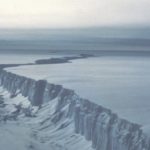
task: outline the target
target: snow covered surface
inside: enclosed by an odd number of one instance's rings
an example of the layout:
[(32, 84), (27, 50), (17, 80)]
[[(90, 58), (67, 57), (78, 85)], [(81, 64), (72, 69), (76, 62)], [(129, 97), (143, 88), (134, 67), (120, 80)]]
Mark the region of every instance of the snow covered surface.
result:
[(73, 63), (60, 64), (46, 65), (24, 66), (8, 68), (6, 70), (14, 73), (32, 78), (37, 80), (40, 79), (45, 79), (51, 83), (60, 84), (67, 88), (75, 90), (80, 96), (84, 98), (88, 98), (89, 100), (108, 108), (117, 113), (121, 117), (136, 123), (142, 124), (144, 129), (148, 131), (149, 130), (150, 122), (149, 116), (150, 112), (150, 91), (149, 93), (150, 85), (150, 57), (134, 57), (128, 56), (130, 57), (116, 56), (110, 57), (98, 57), (79, 60), (74, 60)]
[[(55, 125), (51, 122), (51, 118), (55, 110), (56, 104), (57, 104), (57, 100), (50, 101), (50, 102), (45, 104), (40, 110), (35, 113), (36, 117), (26, 117), (23, 112), (18, 112), (15, 117), (16, 108), (21, 104), (21, 107), (26, 108), (32, 107), (27, 99), (19, 94), (15, 97), (14, 98), (10, 98), (10, 93), (7, 92), (7, 91), (0, 87), (0, 94), (4, 100), (0, 99), (3, 104), (1, 102), (0, 109), (0, 113), (1, 111), (0, 118), (0, 148), (7, 150), (18, 150), (16, 149), (23, 150), (51, 150), (74, 150), (78, 149), (87, 150), (92, 150), (91, 146), (91, 142), (85, 140), (84, 137), (74, 133), (74, 128), (73, 123), (71, 123), (65, 128), (59, 129), (61, 124), (62, 123)], [(3, 118), (6, 118), (7, 115), (7, 120)]]

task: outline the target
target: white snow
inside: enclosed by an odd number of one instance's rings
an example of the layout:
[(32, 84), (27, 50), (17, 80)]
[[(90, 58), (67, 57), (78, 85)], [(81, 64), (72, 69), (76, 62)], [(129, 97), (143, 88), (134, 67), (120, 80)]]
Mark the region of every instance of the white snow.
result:
[(150, 101), (149, 103), (150, 95), (149, 91), (150, 87), (150, 57), (117, 56), (112, 57), (98, 57), (79, 60), (74, 60), (73, 63), (59, 64), (47, 65), (25, 66), (15, 67), (5, 69), (8, 71), (25, 76), (36, 79), (36, 80), (41, 79), (47, 79), (50, 83), (61, 84), (65, 87), (70, 89), (74, 89), (81, 97), (87, 98), (94, 102), (103, 106), (111, 109), (112, 111), (117, 113), (121, 117), (136, 123), (138, 123), (146, 126), (150, 124), (149, 114), (150, 114)]
[[(36, 150), (74, 150), (78, 149), (87, 150), (92, 150), (91, 145), (91, 143), (87, 141), (80, 135), (75, 134), (74, 131), (73, 123), (70, 123), (68, 127), (63, 129), (59, 130), (59, 125), (61, 124), (55, 125), (51, 122), (52, 113), (53, 115), (54, 111), (54, 110), (57, 103), (57, 100), (53, 100), (46, 104), (36, 113), (36, 117), (25, 117), (22, 113), (18, 114), (17, 113), (18, 117), (14, 120), (0, 120), (0, 149), (11, 150), (31, 150), (29, 149)], [(29, 101), (25, 98), (19, 94), (19, 95), (13, 98), (9, 97), (9, 93), (4, 90), (4, 89), (0, 87), (0, 95), (3, 96), (5, 105), (7, 106), (1, 107), (0, 108), (0, 113), (1, 111), (0, 117), (5, 116), (7, 112), (7, 116), (11, 116), (15, 110), (15, 106), (20, 104), (25, 104), (24, 106), (28, 107)], [(3, 109), (4, 115), (2, 112)]]

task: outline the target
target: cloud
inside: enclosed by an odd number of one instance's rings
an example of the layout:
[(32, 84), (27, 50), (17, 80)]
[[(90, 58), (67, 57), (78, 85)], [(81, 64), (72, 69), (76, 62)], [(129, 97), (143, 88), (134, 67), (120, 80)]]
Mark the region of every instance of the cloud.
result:
[(104, 1), (96, 0), (6, 0), (4, 1), (0, 0), (0, 27), (11, 27), (76, 27), (87, 26), (120, 25), (133, 25), (131, 24), (150, 25), (150, 16), (149, 18), (150, 10), (150, 0), (102, 0)]

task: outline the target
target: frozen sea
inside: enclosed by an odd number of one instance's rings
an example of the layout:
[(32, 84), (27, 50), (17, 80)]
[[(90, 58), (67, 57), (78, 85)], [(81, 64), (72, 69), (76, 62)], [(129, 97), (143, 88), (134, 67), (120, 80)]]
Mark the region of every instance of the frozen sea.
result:
[(131, 121), (143, 125), (146, 129), (150, 124), (149, 116), (150, 112), (150, 91), (149, 93), (150, 85), (150, 57), (148, 56), (103, 56), (99, 57), (93, 57), (86, 59), (75, 60), (71, 63), (59, 64), (39, 65), (29, 66), (22, 66), (5, 69), (11, 72), (32, 78), (37, 79), (35, 80), (42, 79), (48, 80), (51, 83), (60, 84), (67, 88), (75, 90), (81, 97), (86, 98), (98, 104), (110, 109), (121, 117)]

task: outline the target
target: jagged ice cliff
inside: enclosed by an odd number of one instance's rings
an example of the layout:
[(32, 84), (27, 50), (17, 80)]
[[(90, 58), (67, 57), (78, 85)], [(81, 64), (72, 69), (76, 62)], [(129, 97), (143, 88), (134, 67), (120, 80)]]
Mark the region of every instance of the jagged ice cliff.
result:
[[(36, 80), (32, 79), (6, 71), (5, 69), (0, 72), (0, 85), (6, 90), (10, 93), (10, 98), (13, 99), (20, 95), (30, 101), (30, 105), (23, 107), (23, 105), (17, 104), (15, 112), (24, 112), (25, 115), (29, 117), (37, 117), (39, 121), (35, 122), (41, 125), (39, 130), (43, 130), (48, 133), (48, 130), (51, 130), (50, 134), (43, 138), (43, 142), (49, 141), (53, 141), (53, 143), (51, 142), (49, 149), (67, 149), (71, 150), (76, 149), (80, 149), (113, 150), (150, 150), (150, 139), (143, 132), (140, 125), (132, 123), (126, 120), (120, 118), (110, 110), (103, 107), (94, 103), (89, 100), (81, 98), (80, 96), (76, 94), (73, 90), (67, 89), (62, 86), (49, 83), (45, 80)], [(69, 138), (76, 143), (69, 143)], [(80, 141), (84, 141), (85, 145)], [(37, 108), (36, 111), (32, 108)], [(59, 144), (55, 141), (57, 139)], [(68, 147), (66, 146), (68, 141)], [(30, 149), (32, 146), (30, 144)], [(70, 146), (75, 145), (77, 146)]]

